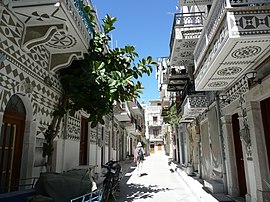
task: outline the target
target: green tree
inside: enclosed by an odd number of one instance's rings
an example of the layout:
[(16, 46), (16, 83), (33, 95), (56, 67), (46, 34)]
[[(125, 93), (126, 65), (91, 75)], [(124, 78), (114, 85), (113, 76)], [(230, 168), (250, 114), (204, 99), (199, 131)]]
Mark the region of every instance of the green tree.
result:
[(95, 23), (95, 18), (90, 7), (84, 7), (94, 27), (94, 32), (93, 37), (90, 41), (90, 46), (88, 51), (83, 60), (76, 60), (67, 68), (60, 70), (60, 79), (63, 89), (63, 95), (58, 107), (54, 112), (52, 122), (45, 134), (46, 143), (43, 146), (43, 157), (48, 156), (48, 164), (51, 165), (51, 158), (53, 150), (53, 141), (57, 135), (63, 115), (68, 112), (72, 114), (77, 111), (82, 109), (89, 113), (89, 120), (91, 123), (91, 127), (95, 127), (99, 123), (104, 124), (103, 116), (111, 112), (113, 103), (121, 101), (127, 101), (139, 97), (142, 92), (143, 87), (138, 78), (146, 74), (149, 76), (152, 71), (152, 66), (156, 64), (150, 56), (140, 60), (138, 55), (135, 51), (135, 47), (128, 45), (122, 48), (110, 49), (108, 43), (110, 40), (109, 33), (115, 29), (114, 24), (117, 18), (106, 15), (103, 20), (102, 31), (97, 31), (98, 27)]
[(170, 108), (168, 112), (167, 111), (166, 122), (173, 126), (177, 125), (179, 120), (178, 115), (177, 109), (177, 105), (174, 103)]

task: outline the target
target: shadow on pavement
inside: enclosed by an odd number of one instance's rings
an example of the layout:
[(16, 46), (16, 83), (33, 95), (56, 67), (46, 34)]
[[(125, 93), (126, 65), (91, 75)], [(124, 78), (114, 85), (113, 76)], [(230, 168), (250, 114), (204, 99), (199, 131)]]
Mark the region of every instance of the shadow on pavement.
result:
[[(147, 186), (140, 184), (135, 183), (127, 184), (127, 181), (130, 179), (131, 175), (125, 176), (123, 176), (123, 177), (120, 184), (120, 194), (119, 192), (117, 197), (116, 195), (116, 200), (114, 201), (121, 202), (131, 202), (135, 200), (136, 199), (142, 199), (153, 198), (154, 195), (159, 192), (165, 192), (170, 190), (172, 189), (166, 188), (158, 188), (158, 185), (151, 185)], [(141, 175), (142, 179), (143, 177), (149, 175), (146, 173), (142, 173)], [(130, 168), (129, 173), (133, 172), (135, 170), (132, 168)]]
[(142, 172), (141, 177), (149, 175), (147, 173), (143, 173)]
[(140, 184), (135, 184), (134, 183), (126, 185), (125, 190), (121, 190), (120, 197), (116, 197), (117, 201), (121, 201), (130, 202), (135, 200), (136, 199), (141, 199), (152, 198), (154, 195), (155, 194), (159, 192), (165, 192), (171, 190), (168, 188), (158, 188), (158, 186), (156, 185), (145, 186)]
[(170, 171), (172, 173), (176, 172), (171, 168)]

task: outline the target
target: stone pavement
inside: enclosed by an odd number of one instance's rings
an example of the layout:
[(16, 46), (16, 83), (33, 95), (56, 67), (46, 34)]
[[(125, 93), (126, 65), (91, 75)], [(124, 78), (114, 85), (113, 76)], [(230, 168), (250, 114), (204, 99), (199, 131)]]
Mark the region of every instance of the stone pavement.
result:
[(187, 175), (186, 171), (178, 165), (172, 162), (171, 166), (173, 167), (173, 168), (178, 174), (190, 189), (198, 201), (210, 201), (229, 202), (243, 202), (245, 201), (243, 198), (239, 197), (231, 197), (223, 193), (219, 193), (209, 194), (203, 186), (199, 181), (199, 178), (196, 176), (192, 177)]
[(176, 164), (168, 165), (168, 156), (165, 155), (163, 151), (158, 153), (154, 154), (147, 157), (143, 164), (143, 173), (141, 177), (137, 177), (136, 167), (135, 163), (131, 160), (121, 162), (123, 170), (124, 177), (121, 181), (120, 188), (120, 192), (116, 199), (117, 202), (145, 201), (168, 202), (176, 202), (180, 201), (185, 202), (214, 202), (218, 201), (213, 196), (202, 189), (202, 185), (197, 181), (186, 175), (184, 171), (183, 172), (177, 169)]

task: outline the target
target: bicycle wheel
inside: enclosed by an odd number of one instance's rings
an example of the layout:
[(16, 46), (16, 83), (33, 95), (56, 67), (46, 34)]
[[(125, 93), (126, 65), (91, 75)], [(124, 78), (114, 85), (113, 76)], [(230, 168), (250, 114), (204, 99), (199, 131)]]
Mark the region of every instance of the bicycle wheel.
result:
[(101, 200), (101, 202), (108, 202), (110, 195), (111, 189), (110, 191), (111, 187), (110, 183), (105, 183), (104, 187), (103, 188)]

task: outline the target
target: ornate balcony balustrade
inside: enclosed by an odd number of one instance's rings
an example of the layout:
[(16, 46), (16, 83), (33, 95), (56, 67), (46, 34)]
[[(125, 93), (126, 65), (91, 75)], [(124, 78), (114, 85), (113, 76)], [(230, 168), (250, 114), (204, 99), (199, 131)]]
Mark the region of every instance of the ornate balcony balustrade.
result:
[(193, 52), (202, 30), (204, 21), (204, 13), (202, 12), (195, 12), (191, 13), (176, 13), (174, 17), (174, 19), (171, 38), (170, 43), (170, 65), (173, 66), (182, 66), (186, 67), (195, 65), (194, 64), (193, 57)]
[(186, 69), (182, 69), (181, 67), (177, 66), (170, 66), (172, 67), (168, 68), (168, 74), (167, 72), (168, 80), (167, 78), (168, 82), (167, 89), (169, 91), (175, 91), (175, 92), (184, 90), (185, 87), (189, 79), (189, 77), (186, 71)]
[(205, 111), (208, 107), (208, 100), (206, 96), (204, 95), (187, 95), (184, 101), (183, 101), (181, 114), (182, 116), (180, 122), (189, 122), (193, 120), (200, 114)]
[(171, 79), (168, 84), (167, 87), (167, 91), (172, 92), (177, 92), (184, 91), (187, 85), (188, 79), (187, 75), (186, 75), (182, 78), (187, 78), (185, 79), (181, 79), (175, 80), (177, 79)]
[(187, 69), (182, 69), (181, 67), (177, 66), (170, 66), (172, 67), (168, 68), (168, 75), (167, 73), (169, 84), (171, 80), (188, 80), (189, 78), (188, 74), (186, 70)]
[[(48, 64), (50, 64), (50, 71), (55, 71), (69, 65), (73, 59), (82, 59), (84, 54), (88, 52), (89, 44), (90, 40), (93, 36), (93, 29), (88, 17), (83, 8), (83, 6), (80, 0), (50, 0), (46, 1), (26, 0), (12, 0), (4, 2), (8, 9), (2, 8), (4, 9), (1, 13), (2, 19), (12, 19), (15, 17), (20, 20), (15, 24), (15, 20), (13, 26), (16, 34), (20, 29), (20, 33), (21, 37), (17, 44), (25, 51), (30, 52), (34, 49), (43, 49), (47, 51), (49, 56), (48, 60)], [(5, 24), (10, 27), (11, 27), (10, 21)]]
[(253, 64), (259, 64), (270, 55), (270, 26), (269, 22), (270, 8), (270, 4), (269, 0), (262, 0), (258, 1), (250, 0), (243, 1), (237, 0), (232, 0), (228, 1), (224, 0), (214, 1), (209, 14), (207, 21), (194, 51), (195, 71), (195, 87), (197, 91), (207, 91), (226, 90), (238, 80), (243, 77), (244, 74), (251, 69)]
[(211, 5), (213, 0), (178, 0), (179, 5), (183, 6), (187, 6), (202, 5)]

